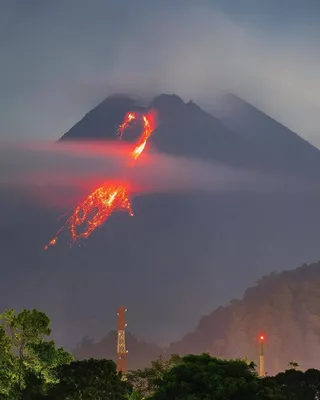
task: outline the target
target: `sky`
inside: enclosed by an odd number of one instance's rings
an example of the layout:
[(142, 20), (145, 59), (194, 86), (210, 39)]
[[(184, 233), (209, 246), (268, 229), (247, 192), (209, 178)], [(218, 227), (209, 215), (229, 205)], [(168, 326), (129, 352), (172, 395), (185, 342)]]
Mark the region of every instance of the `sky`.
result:
[(151, 0), (55, 0), (0, 0), (0, 47), (1, 55), (0, 78), (1, 95), (0, 102), (0, 133), (2, 137), (55, 139), (72, 127), (86, 113), (110, 93), (127, 92), (140, 96), (150, 96), (161, 92), (176, 93), (187, 99), (192, 98), (209, 108), (214, 93), (222, 91), (232, 92), (245, 98), (316, 145), (320, 146), (318, 119), (320, 107), (320, 53), (318, 44), (320, 8), (319, 0), (260, 0), (196, 0)]
[[(318, 44), (320, 9), (319, 0), (265, 0), (196, 0), (86, 0), (0, 0), (0, 139), (55, 141), (110, 93), (123, 92), (142, 98), (165, 92), (181, 95), (185, 100), (193, 99), (209, 110), (216, 95), (222, 92), (232, 92), (246, 99), (320, 147), (318, 120), (320, 105), (320, 53)], [(49, 254), (43, 254), (42, 247), (61, 224), (56, 218), (56, 210), (39, 210), (38, 204), (25, 205), (20, 197), (0, 194), (0, 265), (9, 265), (5, 279), (0, 280), (0, 302), (3, 307), (43, 307), (53, 318), (57, 339), (71, 346), (85, 334), (101, 336), (116, 324), (111, 316), (119, 303), (119, 281), (124, 292), (123, 301), (129, 305), (132, 330), (142, 338), (163, 344), (178, 338), (195, 327), (201, 315), (242, 294), (244, 289), (272, 269), (292, 267), (301, 262), (318, 259), (318, 222), (315, 216), (318, 203), (310, 201), (310, 214), (299, 197), (295, 207), (290, 208), (285, 201), (273, 205), (278, 211), (277, 217), (264, 213), (239, 195), (226, 203), (218, 197), (212, 202), (202, 197), (187, 199), (181, 204), (181, 193), (170, 200), (144, 197), (135, 200), (134, 207), (141, 219), (114, 221), (84, 247), (72, 252), (65, 245)], [(247, 224), (248, 212), (252, 219), (246, 238), (240, 228)], [(7, 157), (23, 169), (20, 155)], [(273, 217), (280, 223), (279, 231), (274, 232), (271, 221)], [(180, 218), (187, 214), (185, 229), (179, 230)], [(177, 231), (167, 222), (176, 221)], [(161, 246), (169, 250), (167, 255), (161, 252)], [(156, 242), (159, 237), (164, 238), (164, 243)], [(303, 238), (305, 248), (298, 247)], [(46, 168), (53, 168), (47, 159)], [(177, 244), (175, 235), (182, 235)], [(298, 233), (294, 228), (299, 223)]]

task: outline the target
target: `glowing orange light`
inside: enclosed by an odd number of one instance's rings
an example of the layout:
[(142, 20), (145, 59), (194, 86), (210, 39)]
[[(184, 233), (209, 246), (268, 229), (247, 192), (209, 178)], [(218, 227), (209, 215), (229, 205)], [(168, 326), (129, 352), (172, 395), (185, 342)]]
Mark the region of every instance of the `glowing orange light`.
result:
[(260, 341), (261, 339), (263, 341), (265, 338), (262, 334), (260, 337)]
[[(106, 182), (100, 187), (94, 191), (81, 203), (74, 208), (73, 213), (64, 226), (60, 229), (56, 235), (44, 248), (46, 250), (57, 243), (58, 236), (67, 224), (71, 235), (72, 243), (81, 238), (86, 238), (90, 236), (93, 231), (104, 223), (115, 210), (126, 211), (133, 217), (133, 213), (129, 197), (129, 192), (127, 186), (116, 184), (111, 184)], [(143, 129), (137, 144), (131, 154), (131, 157), (135, 160), (141, 155), (146, 145), (147, 141), (155, 128), (155, 122), (154, 115), (151, 113), (146, 115), (142, 115)], [(134, 121), (139, 117), (135, 112), (129, 112), (125, 117), (123, 122), (118, 129), (118, 134), (121, 139), (124, 132), (130, 125)]]
[(53, 238), (44, 248), (46, 250), (50, 247), (48, 246), (52, 246), (55, 245), (57, 241), (57, 237)]
[(117, 131), (120, 138), (122, 138), (124, 132), (131, 124), (131, 123), (137, 119), (137, 117), (136, 113), (132, 112), (128, 112), (130, 113), (127, 113), (122, 123), (119, 127)]

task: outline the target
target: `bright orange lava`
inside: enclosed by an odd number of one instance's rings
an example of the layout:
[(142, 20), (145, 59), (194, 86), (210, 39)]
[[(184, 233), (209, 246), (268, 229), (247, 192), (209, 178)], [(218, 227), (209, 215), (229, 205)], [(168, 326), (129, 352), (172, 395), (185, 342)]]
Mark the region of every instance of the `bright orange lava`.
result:
[[(110, 184), (106, 183), (94, 191), (81, 203), (75, 207), (73, 213), (66, 223), (55, 236), (44, 248), (46, 250), (57, 243), (58, 237), (60, 233), (67, 224), (71, 234), (72, 243), (81, 238), (87, 238), (98, 227), (102, 225), (115, 210), (126, 211), (133, 217), (133, 213), (129, 197), (128, 188), (122, 185)], [(142, 116), (143, 129), (137, 144), (134, 149), (130, 154), (135, 161), (142, 153), (150, 136), (155, 128), (155, 120), (153, 112)], [(124, 132), (132, 123), (138, 119), (139, 115), (134, 112), (128, 112), (123, 122), (118, 129), (118, 134), (121, 139)]]

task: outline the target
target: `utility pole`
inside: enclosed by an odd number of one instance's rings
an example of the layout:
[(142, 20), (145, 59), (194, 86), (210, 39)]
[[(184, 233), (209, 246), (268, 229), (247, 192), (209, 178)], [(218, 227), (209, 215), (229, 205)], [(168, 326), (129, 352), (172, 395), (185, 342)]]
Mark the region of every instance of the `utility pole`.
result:
[(125, 313), (128, 310), (124, 307), (120, 307), (118, 308), (117, 317), (117, 327), (118, 331), (117, 340), (117, 372), (121, 372), (124, 377), (127, 371), (127, 364), (126, 359), (127, 353), (125, 339), (125, 327), (126, 329), (127, 325), (125, 322)]
[(260, 335), (259, 340), (259, 375), (260, 377), (264, 377), (265, 375), (265, 368), (264, 351), (264, 343), (265, 337), (264, 335)]

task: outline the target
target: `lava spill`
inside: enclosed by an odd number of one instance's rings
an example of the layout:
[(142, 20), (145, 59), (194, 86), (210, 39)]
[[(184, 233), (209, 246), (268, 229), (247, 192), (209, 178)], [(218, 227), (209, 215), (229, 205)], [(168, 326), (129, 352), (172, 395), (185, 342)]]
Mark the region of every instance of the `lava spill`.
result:
[[(129, 191), (128, 187), (122, 184), (113, 184), (106, 182), (101, 186), (90, 194), (90, 195), (74, 208), (73, 213), (56, 235), (44, 248), (46, 250), (57, 243), (59, 234), (67, 227), (71, 235), (71, 242), (73, 243), (80, 239), (89, 237), (93, 231), (104, 223), (114, 211), (127, 211), (129, 215), (133, 216), (132, 206), (129, 197)], [(131, 159), (136, 160), (142, 153), (150, 136), (155, 128), (155, 116), (153, 112), (140, 115), (134, 112), (130, 112), (126, 114), (123, 122), (119, 127), (117, 131), (119, 138), (121, 139), (126, 129), (130, 127), (140, 117), (142, 121), (142, 132), (133, 150), (130, 154)]]

